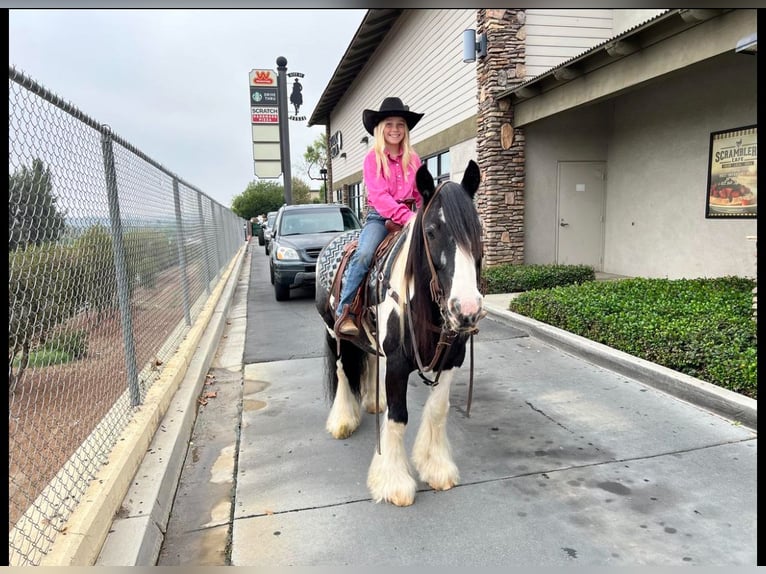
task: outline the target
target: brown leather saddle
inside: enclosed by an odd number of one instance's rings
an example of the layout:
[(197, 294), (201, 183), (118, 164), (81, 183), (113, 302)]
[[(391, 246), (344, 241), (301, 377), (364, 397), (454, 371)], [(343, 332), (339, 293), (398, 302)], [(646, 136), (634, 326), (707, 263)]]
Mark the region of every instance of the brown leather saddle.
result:
[[(351, 313), (355, 323), (360, 333), (364, 333), (363, 322), (367, 317), (368, 303), (370, 299), (370, 274), (379, 270), (393, 247), (402, 234), (403, 227), (390, 220), (386, 220), (386, 228), (389, 232), (377, 247), (368, 271), (358, 287), (350, 304), (343, 312), (342, 318)], [(342, 280), (346, 268), (358, 245), (358, 239), (354, 239), (345, 245), (331, 288), (331, 309), (335, 314), (337, 304), (340, 299)], [(370, 323), (370, 330), (374, 330), (374, 324)], [(340, 337), (344, 336), (336, 333)]]

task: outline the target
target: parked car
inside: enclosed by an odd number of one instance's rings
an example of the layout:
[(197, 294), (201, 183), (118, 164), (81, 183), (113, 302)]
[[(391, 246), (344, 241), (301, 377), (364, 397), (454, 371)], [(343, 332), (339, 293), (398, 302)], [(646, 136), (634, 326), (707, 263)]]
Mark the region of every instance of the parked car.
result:
[(262, 215), (258, 215), (254, 222), (251, 219), (252, 229), (252, 235), (257, 237), (259, 246), (265, 245), (263, 233), (263, 228), (265, 224), (265, 219)]
[(278, 211), (273, 211), (268, 213), (267, 214), (266, 221), (264, 225), (263, 231), (264, 243), (263, 243), (265, 252), (268, 256), (269, 252), (269, 245), (272, 234), (273, 227), (277, 216)]
[(270, 278), (273, 285), (276, 301), (289, 300), (291, 289), (299, 287), (310, 287), (315, 285), (316, 260), (322, 248), (342, 232), (361, 228), (361, 224), (355, 213), (345, 205), (335, 204), (306, 204), (302, 205), (284, 205), (278, 212), (271, 240), (270, 255)]

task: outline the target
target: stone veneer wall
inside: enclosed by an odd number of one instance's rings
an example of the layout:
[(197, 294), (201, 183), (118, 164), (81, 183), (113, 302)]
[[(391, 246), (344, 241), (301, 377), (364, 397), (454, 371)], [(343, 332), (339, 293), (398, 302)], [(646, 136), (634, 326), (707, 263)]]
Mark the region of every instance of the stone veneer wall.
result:
[(484, 31), (487, 35), (488, 45), (487, 56), (477, 60), (478, 114), (477, 125), (477, 159), (483, 178), (476, 200), (483, 227), (485, 266), (507, 263), (520, 264), (524, 262), (524, 195), (525, 173), (525, 142), (523, 130), (513, 128), (513, 112), (508, 99), (498, 102), (496, 95), (521, 83), (525, 77), (525, 9), (478, 9), (477, 14), (477, 37)]

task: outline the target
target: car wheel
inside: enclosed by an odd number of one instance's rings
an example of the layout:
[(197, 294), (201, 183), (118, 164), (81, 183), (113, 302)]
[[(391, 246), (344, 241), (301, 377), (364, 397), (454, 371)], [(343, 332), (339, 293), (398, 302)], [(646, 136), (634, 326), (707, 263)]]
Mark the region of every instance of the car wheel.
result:
[(269, 246), (268, 241), (265, 245), (264, 250), (266, 255), (269, 255)]
[(273, 267), (270, 266), (270, 281), (273, 286), (275, 282), (274, 275)]
[(289, 300), (290, 295), (290, 291), (289, 286), (283, 284), (275, 281), (274, 285), (275, 299), (278, 301), (284, 301)]

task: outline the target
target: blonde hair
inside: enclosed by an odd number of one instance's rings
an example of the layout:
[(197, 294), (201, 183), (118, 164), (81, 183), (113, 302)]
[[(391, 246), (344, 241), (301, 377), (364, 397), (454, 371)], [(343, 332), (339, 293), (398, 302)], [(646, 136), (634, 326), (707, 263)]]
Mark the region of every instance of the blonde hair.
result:
[[(387, 118), (383, 118), (374, 128), (374, 142), (373, 147), (376, 157), (377, 173), (383, 173), (386, 178), (390, 177), (390, 172), (388, 162), (385, 155), (385, 140), (383, 131), (383, 127)], [(404, 136), (400, 145), (400, 149), (402, 153), (402, 166), (403, 172), (406, 177), (412, 157), (413, 149), (410, 143), (409, 133), (409, 129), (405, 121), (404, 132)], [(394, 118), (399, 116), (390, 116)]]

